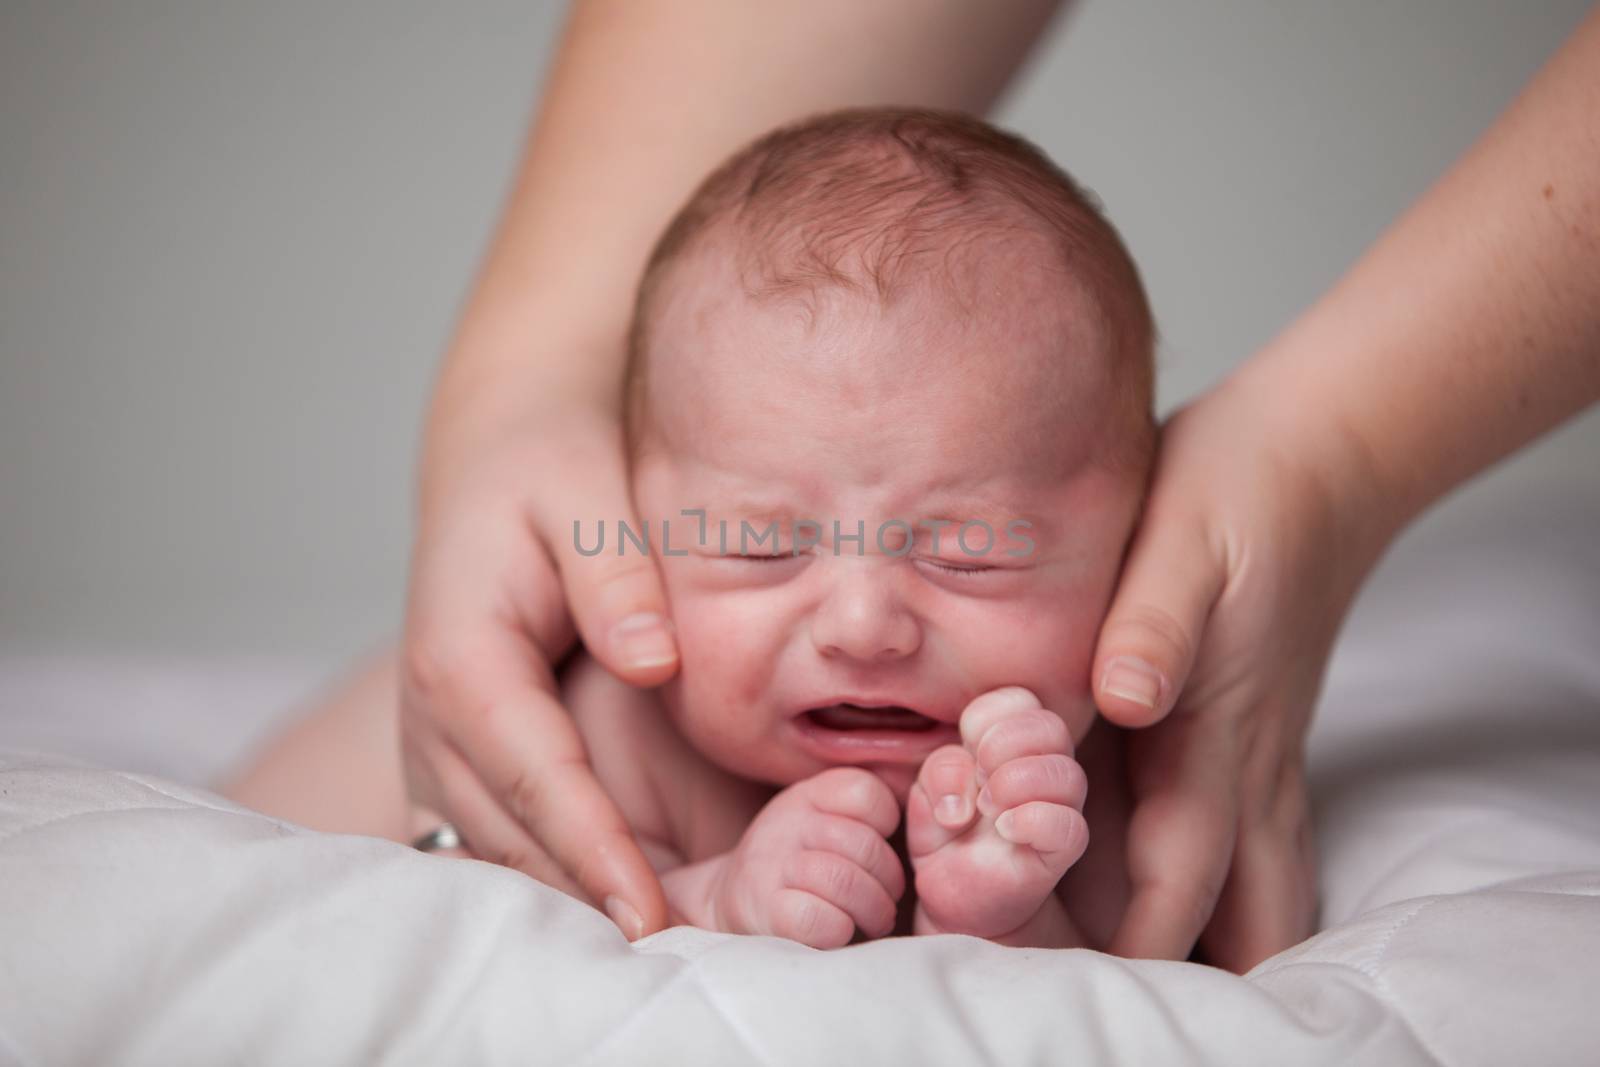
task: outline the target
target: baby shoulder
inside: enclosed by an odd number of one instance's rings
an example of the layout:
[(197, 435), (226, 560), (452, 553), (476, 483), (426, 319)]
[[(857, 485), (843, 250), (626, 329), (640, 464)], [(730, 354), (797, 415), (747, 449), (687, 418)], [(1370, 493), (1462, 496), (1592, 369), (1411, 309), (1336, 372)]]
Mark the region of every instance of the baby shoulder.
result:
[(670, 814), (664, 810), (661, 791), (653, 776), (662, 772), (663, 730), (670, 730), (658, 697), (653, 691), (636, 689), (617, 678), (585, 652), (579, 649), (560, 674), (560, 696), (583, 741), (592, 770), (635, 834), (674, 848)]

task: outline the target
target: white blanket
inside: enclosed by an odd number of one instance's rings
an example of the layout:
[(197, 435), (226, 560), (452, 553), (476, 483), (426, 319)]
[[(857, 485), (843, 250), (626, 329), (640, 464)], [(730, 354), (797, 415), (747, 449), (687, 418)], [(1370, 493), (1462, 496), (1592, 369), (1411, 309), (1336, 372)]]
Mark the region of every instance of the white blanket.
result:
[[(961, 937), (897, 939), (821, 953), (783, 942), (676, 928), (630, 947), (601, 916), (508, 870), (422, 855), (378, 840), (309, 833), (154, 777), (92, 769), (53, 755), (0, 754), (0, 1063), (849, 1063), (1594, 1064), (1600, 1053), (1600, 727), (1600, 525), (1588, 511), (1413, 543), (1384, 566), (1351, 621), (1332, 666), (1312, 745), (1312, 768), (1323, 873), (1324, 932), (1241, 977), (1193, 964), (1123, 961), (1087, 951), (1016, 951)], [(37, 672), (8, 689), (0, 668), (0, 705), (41, 691)]]

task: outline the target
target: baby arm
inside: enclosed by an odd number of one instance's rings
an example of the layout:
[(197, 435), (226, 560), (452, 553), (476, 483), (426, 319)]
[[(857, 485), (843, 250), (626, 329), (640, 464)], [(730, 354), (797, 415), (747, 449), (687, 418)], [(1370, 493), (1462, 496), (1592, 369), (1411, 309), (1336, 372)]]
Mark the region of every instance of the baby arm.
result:
[(890, 788), (873, 774), (860, 768), (834, 767), (785, 788), (764, 806), (731, 851), (666, 872), (661, 882), (677, 921), (725, 932), (776, 935), (821, 949), (848, 945), (857, 929), (870, 938), (891, 933), (905, 882), (902, 865), (887, 841), (898, 825), (901, 811)]

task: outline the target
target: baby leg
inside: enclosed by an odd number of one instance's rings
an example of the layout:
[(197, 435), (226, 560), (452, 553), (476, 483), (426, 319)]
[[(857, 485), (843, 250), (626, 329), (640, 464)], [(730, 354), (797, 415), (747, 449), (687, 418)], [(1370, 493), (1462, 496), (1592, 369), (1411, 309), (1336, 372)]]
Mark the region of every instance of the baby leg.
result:
[(440, 821), (425, 812), (414, 812), (406, 794), (399, 751), (397, 666), (392, 648), (361, 665), (251, 760), (249, 764), (215, 787), (225, 796), (258, 811), (317, 830), (368, 835), (408, 842)]

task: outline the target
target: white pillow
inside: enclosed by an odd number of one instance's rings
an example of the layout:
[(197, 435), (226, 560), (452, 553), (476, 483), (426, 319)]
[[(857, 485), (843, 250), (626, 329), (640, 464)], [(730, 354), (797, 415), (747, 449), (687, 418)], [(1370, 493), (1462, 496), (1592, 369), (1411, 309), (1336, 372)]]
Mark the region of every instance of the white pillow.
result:
[(677, 928), (630, 947), (599, 913), (504, 868), (427, 856), (381, 840), (307, 832), (161, 781), (11, 754), (0, 757), (0, 1058), (22, 1063), (429, 1063), (916, 1063), (1135, 1062), (1482, 1064), (1574, 1062), (1600, 1045), (1592, 992), (1600, 975), (1600, 871), (1538, 878), (1462, 895), (1427, 897), (1389, 906), (1326, 932), (1240, 978), (1201, 965), (1121, 960), (1086, 951), (1019, 951), (960, 936), (898, 939), (821, 953), (787, 942)]

